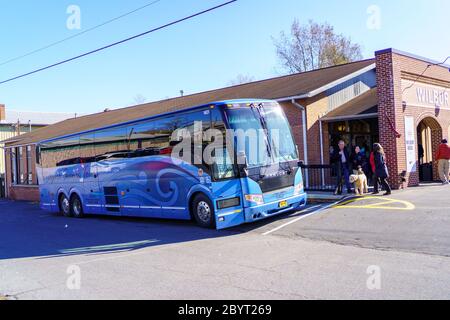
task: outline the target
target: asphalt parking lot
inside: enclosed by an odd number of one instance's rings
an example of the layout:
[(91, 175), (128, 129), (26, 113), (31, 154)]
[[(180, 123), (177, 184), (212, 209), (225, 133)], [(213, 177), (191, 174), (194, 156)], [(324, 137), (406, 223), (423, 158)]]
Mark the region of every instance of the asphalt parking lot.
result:
[[(223, 231), (201, 229), (191, 222), (102, 217), (92, 217), (80, 220), (61, 217), (40, 211), (35, 204), (0, 201), (0, 294), (12, 299), (307, 299), (450, 299), (450, 200), (450, 186), (430, 186), (396, 192), (390, 197), (370, 197), (353, 199), (337, 204), (310, 205), (304, 211), (280, 216), (272, 219)], [(374, 287), (370, 285), (372, 270), (377, 270), (378, 281)]]

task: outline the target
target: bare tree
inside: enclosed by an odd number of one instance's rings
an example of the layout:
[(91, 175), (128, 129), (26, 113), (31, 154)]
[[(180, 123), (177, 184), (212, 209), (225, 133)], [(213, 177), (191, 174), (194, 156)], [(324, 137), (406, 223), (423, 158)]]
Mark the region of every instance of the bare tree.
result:
[(236, 78), (228, 82), (228, 85), (231, 86), (239, 85), (249, 83), (255, 81), (254, 77), (247, 75), (239, 74)]
[(295, 20), (292, 25), (290, 34), (287, 36), (285, 32), (281, 32), (279, 39), (274, 39), (274, 43), (276, 47), (277, 54), (282, 65), (289, 73), (303, 72), (312, 70), (346, 63), (356, 61), (362, 59), (361, 46), (358, 44), (352, 43), (351, 39), (341, 34), (335, 33), (334, 28), (327, 23), (321, 24), (316, 23), (310, 20), (308, 24), (300, 25), (299, 21)]

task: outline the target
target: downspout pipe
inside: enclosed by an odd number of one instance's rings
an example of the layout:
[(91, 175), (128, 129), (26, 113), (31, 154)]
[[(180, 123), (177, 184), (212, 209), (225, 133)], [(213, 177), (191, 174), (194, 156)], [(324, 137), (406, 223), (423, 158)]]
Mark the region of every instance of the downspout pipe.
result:
[[(324, 163), (324, 151), (323, 146), (324, 148), (323, 135), (323, 122), (321, 118), (319, 116), (319, 127), (320, 145), (320, 158), (321, 164), (323, 167)], [(325, 187), (325, 172), (323, 168), (321, 171), (322, 185), (322, 187)]]
[[(304, 163), (306, 165), (308, 165), (308, 152), (307, 137), (306, 116), (306, 108), (300, 104), (295, 101), (297, 100), (293, 99), (292, 98), (291, 103), (295, 106), (301, 111), (302, 117), (303, 137), (303, 143)], [(307, 168), (305, 171), (305, 186), (309, 188), (309, 173)]]

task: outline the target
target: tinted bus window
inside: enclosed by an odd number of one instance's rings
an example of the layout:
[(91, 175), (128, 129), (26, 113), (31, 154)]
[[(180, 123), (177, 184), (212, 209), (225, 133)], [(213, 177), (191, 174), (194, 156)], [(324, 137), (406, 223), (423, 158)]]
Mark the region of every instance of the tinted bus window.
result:
[(163, 151), (170, 147), (170, 138), (175, 127), (174, 118), (169, 116), (168, 118), (158, 119), (136, 124), (130, 126), (130, 133), (129, 138), (130, 151), (133, 153), (132, 156), (139, 157), (155, 155), (159, 155), (166, 152)]
[(236, 168), (233, 163), (234, 153), (234, 148), (232, 143), (227, 145), (227, 133), (225, 124), (223, 119), (223, 115), (220, 109), (216, 108), (211, 111), (211, 128), (221, 132), (222, 142), (223, 142), (220, 147), (216, 148), (214, 156), (216, 157), (216, 161), (212, 169), (213, 177), (215, 181), (234, 178), (236, 177)]
[[(204, 138), (205, 133), (211, 127), (210, 109), (206, 110), (202, 110), (179, 115), (178, 114), (176, 122), (177, 124), (177, 130), (184, 130), (183, 135), (183, 145), (187, 146), (190, 142), (190, 163), (201, 168), (208, 173), (210, 172), (210, 168), (204, 163), (203, 154), (207, 142)], [(173, 156), (177, 157), (182, 155), (184, 159), (188, 159), (184, 153), (186, 150), (183, 149), (183, 154)], [(189, 142), (185, 140), (189, 138)], [(175, 141), (172, 143), (176, 143), (179, 141)], [(181, 135), (181, 131), (178, 134)]]
[(95, 146), (95, 156), (101, 159), (101, 158), (116, 157), (123, 157), (129, 152), (128, 139), (128, 131), (127, 127), (120, 127), (116, 128), (107, 129), (95, 132), (94, 136)]
[(80, 163), (85, 163), (94, 162), (96, 158), (96, 152), (94, 144), (94, 134), (86, 134), (80, 136), (80, 145), (79, 149)]
[(70, 138), (62, 139), (58, 140), (47, 143), (41, 145), (41, 157), (42, 167), (49, 168), (66, 165), (73, 164), (78, 157), (79, 159), (79, 136), (75, 136)]
[[(131, 156), (137, 156), (164, 155), (171, 156), (173, 144), (178, 141), (171, 141), (173, 133), (177, 130), (185, 129), (191, 134), (192, 142), (196, 136), (201, 141), (203, 132), (209, 129), (210, 125), (210, 117), (209, 110), (204, 110), (195, 112), (188, 113), (151, 120), (147, 122), (139, 123), (130, 126), (130, 149), (132, 152)], [(194, 123), (199, 122), (199, 130), (195, 131)]]

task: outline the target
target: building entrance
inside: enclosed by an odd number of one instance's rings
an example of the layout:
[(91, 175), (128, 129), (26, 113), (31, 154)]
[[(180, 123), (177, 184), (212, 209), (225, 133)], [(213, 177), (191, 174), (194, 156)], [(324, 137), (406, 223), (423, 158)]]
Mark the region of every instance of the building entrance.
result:
[(359, 146), (366, 154), (367, 158), (369, 158), (373, 144), (379, 142), (379, 133), (378, 118), (371, 118), (369, 119), (354, 120), (331, 122), (329, 124), (330, 154), (337, 146), (339, 141), (342, 140), (346, 143), (349, 153), (349, 154), (353, 154), (356, 146)]
[(437, 168), (435, 156), (437, 152), (440, 143), (443, 138), (443, 134), (442, 129), (438, 122), (434, 118), (428, 117), (421, 121), (417, 127), (418, 147), (419, 171), (419, 177), (421, 182), (431, 182), (437, 179)]

